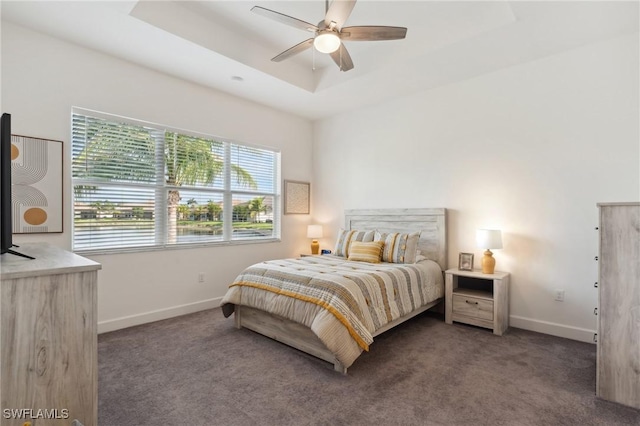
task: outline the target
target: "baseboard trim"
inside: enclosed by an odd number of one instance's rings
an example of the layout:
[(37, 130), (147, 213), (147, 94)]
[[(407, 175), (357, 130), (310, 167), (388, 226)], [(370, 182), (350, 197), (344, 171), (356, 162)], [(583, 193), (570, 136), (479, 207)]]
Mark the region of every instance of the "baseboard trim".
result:
[(148, 312), (99, 322), (98, 325), (98, 334), (117, 330), (129, 327), (165, 319), (209, 309), (219, 307), (222, 299), (222, 297), (215, 298), (191, 303)]
[[(219, 297), (202, 301), (161, 309), (140, 314), (103, 321), (98, 323), (98, 333), (104, 333), (134, 326), (170, 318), (214, 308), (219, 307), (222, 299), (223, 298)], [(527, 330), (556, 336), (589, 343), (594, 343), (594, 335), (596, 331), (587, 329), (518, 316), (510, 315), (510, 326)]]
[(561, 324), (544, 321), (523, 317), (511, 315), (510, 318), (510, 326), (523, 329), (570, 339), (590, 343), (594, 343), (594, 335), (597, 331), (582, 328), (569, 326)]

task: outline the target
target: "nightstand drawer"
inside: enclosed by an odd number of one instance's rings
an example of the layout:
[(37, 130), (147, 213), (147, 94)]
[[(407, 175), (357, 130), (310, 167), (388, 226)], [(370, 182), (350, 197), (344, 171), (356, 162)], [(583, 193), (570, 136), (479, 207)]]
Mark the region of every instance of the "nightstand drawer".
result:
[(480, 319), (493, 320), (493, 310), (494, 304), (492, 300), (454, 293), (453, 298), (452, 306), (454, 314), (458, 314)]

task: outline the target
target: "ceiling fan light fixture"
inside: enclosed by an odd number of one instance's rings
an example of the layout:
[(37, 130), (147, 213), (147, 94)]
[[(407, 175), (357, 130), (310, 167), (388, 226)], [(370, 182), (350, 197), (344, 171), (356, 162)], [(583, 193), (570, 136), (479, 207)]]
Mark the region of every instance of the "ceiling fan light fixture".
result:
[(313, 42), (314, 47), (320, 52), (325, 53), (332, 53), (339, 49), (341, 43), (340, 39), (336, 33), (332, 31), (328, 30), (329, 31), (320, 32), (315, 38)]
[(313, 32), (314, 35), (273, 57), (270, 61), (279, 62), (309, 49), (314, 49), (322, 53), (330, 54), (331, 58), (342, 71), (348, 71), (354, 68), (353, 61), (346, 47), (342, 42), (342, 39), (349, 41), (367, 41), (398, 40), (406, 38), (407, 28), (403, 27), (381, 26), (357, 26), (343, 27), (354, 7), (357, 0), (338, 0), (330, 2), (326, 0), (325, 18), (316, 25), (260, 6), (254, 6), (251, 11), (280, 23), (303, 30)]

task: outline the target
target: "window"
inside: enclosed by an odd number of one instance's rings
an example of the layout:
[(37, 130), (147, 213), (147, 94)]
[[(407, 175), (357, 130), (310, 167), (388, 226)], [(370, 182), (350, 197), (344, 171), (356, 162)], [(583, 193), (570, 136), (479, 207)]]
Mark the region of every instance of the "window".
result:
[(72, 116), (72, 171), (74, 206), (73, 248), (77, 251), (93, 251), (104, 252), (155, 247), (167, 247), (222, 242), (271, 240), (279, 238), (279, 181), (280, 153), (273, 150), (249, 146), (209, 136), (199, 135), (142, 122), (74, 108)]

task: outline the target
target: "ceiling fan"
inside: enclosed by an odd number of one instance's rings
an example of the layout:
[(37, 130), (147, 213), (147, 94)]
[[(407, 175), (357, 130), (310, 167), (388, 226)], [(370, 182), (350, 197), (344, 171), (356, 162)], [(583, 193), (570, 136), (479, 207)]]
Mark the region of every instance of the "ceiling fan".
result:
[(343, 41), (372, 41), (405, 39), (407, 28), (401, 27), (379, 26), (361, 26), (343, 27), (355, 6), (356, 0), (333, 0), (329, 6), (329, 0), (325, 0), (326, 13), (324, 19), (316, 25), (283, 14), (275, 11), (258, 6), (254, 6), (250, 11), (290, 26), (314, 33), (314, 37), (308, 39), (288, 49), (271, 59), (275, 62), (279, 62), (308, 49), (313, 47), (320, 52), (329, 54), (341, 71), (347, 71), (354, 68), (353, 62), (345, 46)]

